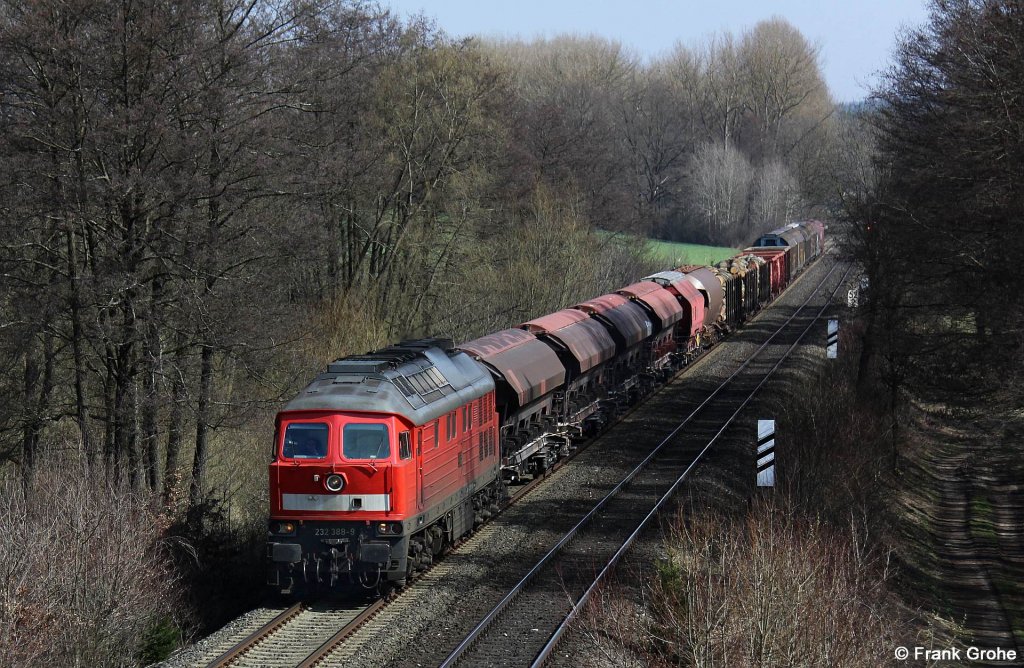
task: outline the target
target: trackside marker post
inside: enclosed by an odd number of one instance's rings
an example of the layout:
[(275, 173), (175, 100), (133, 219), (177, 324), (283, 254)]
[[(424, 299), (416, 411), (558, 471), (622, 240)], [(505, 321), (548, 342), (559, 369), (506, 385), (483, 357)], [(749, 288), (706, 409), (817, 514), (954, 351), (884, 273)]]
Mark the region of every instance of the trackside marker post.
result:
[(836, 359), (838, 355), (838, 342), (839, 336), (838, 332), (839, 326), (839, 321), (836, 319), (829, 319), (827, 326), (827, 359)]
[(761, 487), (774, 487), (775, 483), (775, 419), (770, 420), (758, 420), (757, 431), (757, 471), (756, 486)]

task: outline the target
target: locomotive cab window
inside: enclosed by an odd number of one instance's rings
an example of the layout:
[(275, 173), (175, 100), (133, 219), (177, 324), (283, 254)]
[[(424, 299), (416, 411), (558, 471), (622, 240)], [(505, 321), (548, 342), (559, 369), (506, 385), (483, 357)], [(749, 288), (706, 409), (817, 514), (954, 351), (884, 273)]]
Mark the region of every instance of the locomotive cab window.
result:
[(286, 429), (282, 453), (285, 458), (306, 459), (322, 459), (326, 457), (328, 444), (328, 425), (321, 423), (291, 423)]
[(343, 454), (346, 459), (386, 459), (390, 457), (389, 435), (387, 426), (383, 424), (363, 424), (353, 423), (345, 426), (343, 433)]
[(410, 433), (407, 430), (399, 433), (399, 457), (404, 460), (412, 457), (411, 449)]

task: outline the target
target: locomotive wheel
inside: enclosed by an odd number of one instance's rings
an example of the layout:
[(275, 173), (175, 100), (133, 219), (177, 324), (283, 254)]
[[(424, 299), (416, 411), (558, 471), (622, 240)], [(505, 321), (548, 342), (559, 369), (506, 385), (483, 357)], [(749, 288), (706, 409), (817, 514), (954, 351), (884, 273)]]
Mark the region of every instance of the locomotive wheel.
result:
[(430, 546), (433, 556), (440, 556), (448, 547), (447, 533), (440, 526), (436, 524), (427, 530), (431, 535), (432, 540), (431, 541)]

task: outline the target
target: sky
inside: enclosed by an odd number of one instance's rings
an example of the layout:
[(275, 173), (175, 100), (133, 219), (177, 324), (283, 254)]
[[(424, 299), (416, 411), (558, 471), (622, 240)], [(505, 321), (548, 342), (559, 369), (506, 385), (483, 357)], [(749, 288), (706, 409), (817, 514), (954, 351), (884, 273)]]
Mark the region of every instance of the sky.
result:
[(828, 85), (836, 102), (852, 102), (865, 98), (879, 71), (888, 68), (900, 28), (919, 26), (928, 18), (924, 0), (494, 0), (380, 0), (402, 17), (422, 13), (437, 20), (438, 26), (453, 36), (521, 37), (527, 39), (540, 36), (549, 37), (562, 33), (593, 34), (617, 40), (649, 59), (670, 51), (676, 42), (693, 47), (712, 34), (728, 31), (738, 35), (763, 19), (781, 16), (797, 27), (809, 41), (820, 46), (820, 63)]

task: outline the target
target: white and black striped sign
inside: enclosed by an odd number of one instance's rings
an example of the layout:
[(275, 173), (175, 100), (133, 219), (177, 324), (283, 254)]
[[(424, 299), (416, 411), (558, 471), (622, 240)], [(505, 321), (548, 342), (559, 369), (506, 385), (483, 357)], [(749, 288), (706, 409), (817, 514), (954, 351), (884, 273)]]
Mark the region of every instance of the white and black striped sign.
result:
[(836, 359), (838, 355), (838, 344), (839, 336), (838, 332), (839, 326), (839, 321), (836, 319), (829, 319), (827, 325), (827, 359)]
[(774, 487), (775, 481), (775, 420), (758, 420), (757, 443), (757, 474), (756, 483), (758, 487)]

